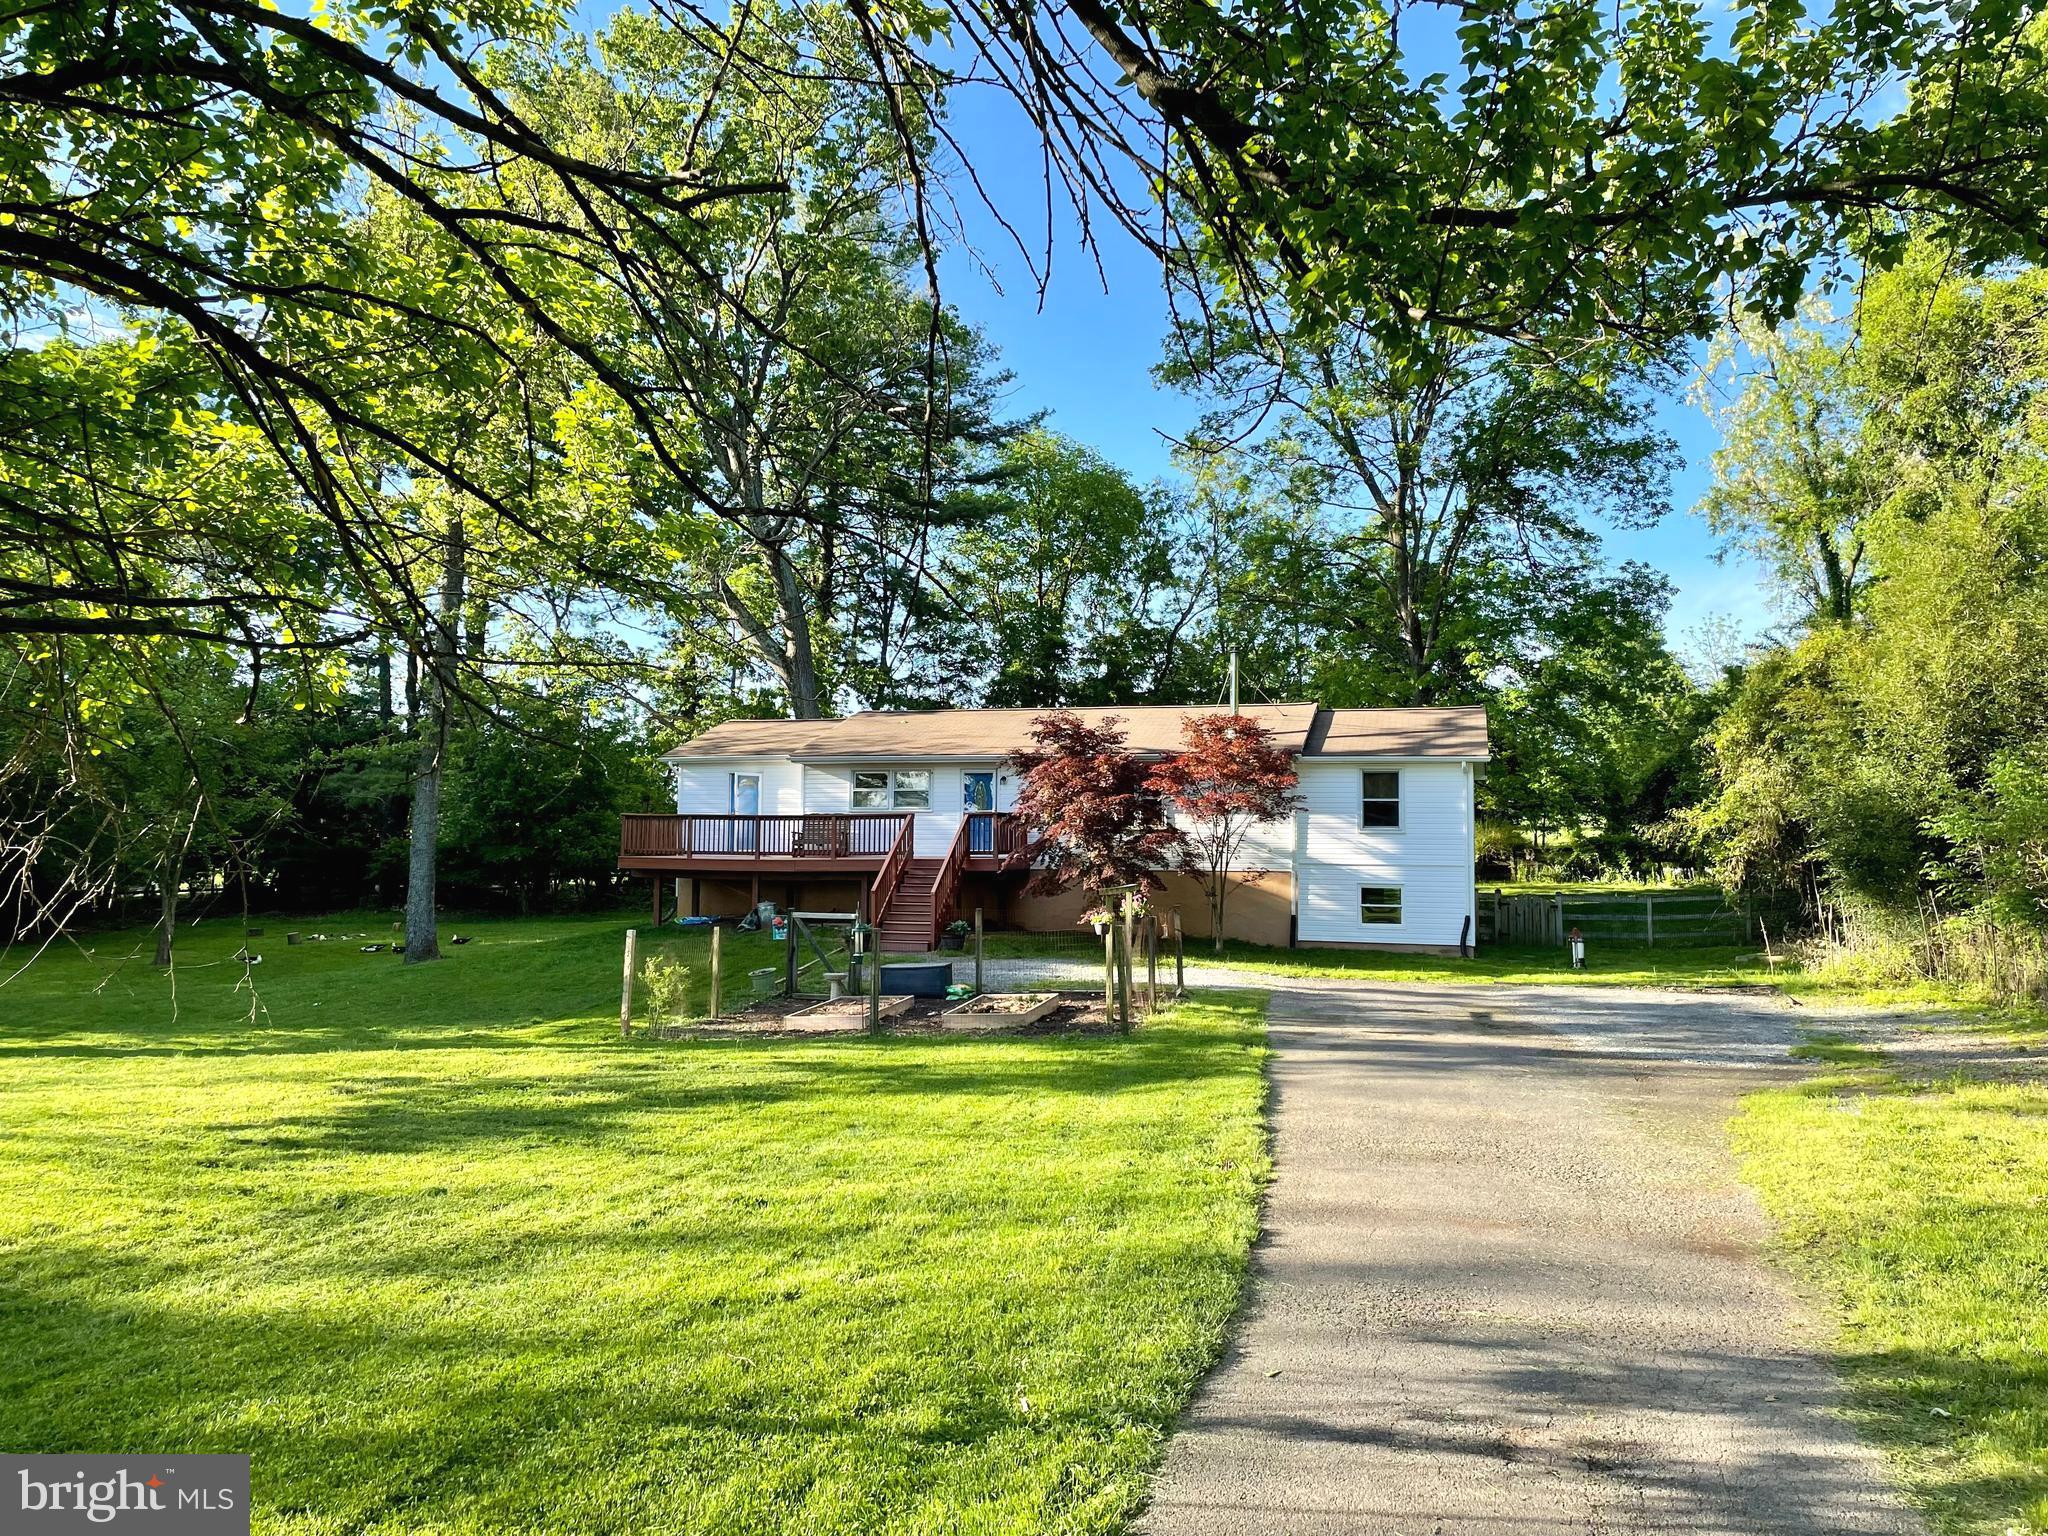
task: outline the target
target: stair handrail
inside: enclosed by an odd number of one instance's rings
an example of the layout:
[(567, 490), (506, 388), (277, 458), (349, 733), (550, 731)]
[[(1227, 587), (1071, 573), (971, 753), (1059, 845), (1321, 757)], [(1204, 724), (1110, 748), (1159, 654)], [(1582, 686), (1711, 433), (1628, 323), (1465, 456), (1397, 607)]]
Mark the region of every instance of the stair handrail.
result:
[(889, 902), (893, 896), (911, 859), (914, 842), (914, 815), (905, 812), (896, 838), (887, 857), (872, 884), (868, 922), (876, 929), (880, 929)]
[(999, 868), (1007, 871), (1028, 863), (1044, 835), (1040, 827), (1012, 811), (1005, 813), (992, 827), (991, 842), (996, 854)]
[(933, 885), (930, 915), (932, 928), (931, 947), (936, 948), (953, 903), (956, 899), (964, 872), (969, 836), (969, 817), (963, 814)]

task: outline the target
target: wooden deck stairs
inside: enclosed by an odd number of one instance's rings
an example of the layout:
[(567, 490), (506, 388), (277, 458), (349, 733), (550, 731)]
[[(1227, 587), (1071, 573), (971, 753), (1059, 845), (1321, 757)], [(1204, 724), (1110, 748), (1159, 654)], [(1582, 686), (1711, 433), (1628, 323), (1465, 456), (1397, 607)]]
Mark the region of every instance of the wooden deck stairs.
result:
[(888, 902), (881, 919), (881, 941), (884, 953), (923, 954), (931, 951), (937, 943), (937, 931), (933, 907), (935, 887), (946, 860), (939, 858), (913, 858), (905, 868), (901, 881)]

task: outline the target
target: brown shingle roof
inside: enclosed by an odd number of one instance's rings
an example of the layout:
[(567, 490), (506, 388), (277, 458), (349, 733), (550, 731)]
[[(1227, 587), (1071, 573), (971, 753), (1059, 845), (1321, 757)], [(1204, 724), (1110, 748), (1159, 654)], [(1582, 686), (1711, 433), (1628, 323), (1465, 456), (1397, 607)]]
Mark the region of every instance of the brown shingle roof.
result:
[[(1044, 707), (903, 712), (869, 711), (829, 721), (733, 720), (717, 725), (667, 754), (670, 759), (784, 757), (815, 761), (892, 758), (997, 760), (1028, 746), (1031, 721), (1048, 712)], [(1353, 753), (1411, 757), (1483, 758), (1487, 755), (1485, 713), (1480, 708), (1323, 710), (1310, 703), (1244, 705), (1243, 712), (1264, 722), (1278, 744), (1293, 752), (1317, 755)], [(1131, 747), (1142, 752), (1170, 752), (1180, 747), (1185, 717), (1220, 712), (1220, 705), (1089, 707), (1072, 711), (1093, 725), (1113, 716), (1122, 721)]]
[(1400, 757), (1470, 759), (1485, 760), (1489, 755), (1486, 713), (1482, 706), (1442, 708), (1335, 709), (1321, 711), (1309, 736), (1304, 755), (1319, 756), (1352, 754)]
[(775, 758), (789, 756), (812, 739), (827, 722), (780, 719), (731, 719), (714, 726), (664, 755), (671, 759), (704, 757)]

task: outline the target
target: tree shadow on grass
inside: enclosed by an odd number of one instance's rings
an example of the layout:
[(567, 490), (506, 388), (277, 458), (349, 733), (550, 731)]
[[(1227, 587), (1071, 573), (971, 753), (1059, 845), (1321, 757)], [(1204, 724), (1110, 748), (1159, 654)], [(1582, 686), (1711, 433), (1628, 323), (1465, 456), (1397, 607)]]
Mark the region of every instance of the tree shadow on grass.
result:
[(786, 1104), (829, 1104), (846, 1112), (899, 1114), (901, 1102), (945, 1097), (955, 1112), (1056, 1095), (1097, 1097), (1147, 1093), (1255, 1071), (1238, 1044), (1199, 1032), (1142, 1034), (1134, 1036), (952, 1041), (887, 1038), (804, 1043), (740, 1041), (683, 1042), (566, 1074), (521, 1068), (453, 1079), (431, 1074), (386, 1073), (341, 1079), (328, 1109), (270, 1119), (212, 1122), (239, 1154), (297, 1156), (360, 1153), (411, 1154), (466, 1146), (582, 1142), (667, 1116), (737, 1116)]
[[(243, 1272), (210, 1277), (172, 1246), (145, 1253), (44, 1241), (0, 1283), (0, 1441), (53, 1452), (131, 1443), (253, 1453), (258, 1511), (269, 1518), (310, 1517), (324, 1529), (760, 1530), (741, 1506), (787, 1498), (796, 1517), (814, 1480), (829, 1490), (830, 1531), (925, 1528), (905, 1519), (924, 1500), (954, 1513), (960, 1484), (1015, 1493), (1051, 1485), (1027, 1465), (1054, 1452), (1098, 1476), (1140, 1460), (1173, 1404), (1153, 1361), (1126, 1376), (1105, 1362), (1087, 1372), (1093, 1390), (1020, 1403), (1015, 1364), (1033, 1349), (1076, 1349), (1068, 1320), (977, 1291), (975, 1278), (917, 1266), (914, 1279), (940, 1293), (876, 1299), (826, 1282), (798, 1289), (786, 1277), (837, 1251), (858, 1269), (945, 1255), (850, 1246), (862, 1225), (795, 1209), (745, 1225), (517, 1236), (489, 1254), (466, 1254), (441, 1225), (420, 1223), (415, 1250), (386, 1242), (305, 1244), (310, 1228), (272, 1245)], [(574, 1297), (563, 1267), (539, 1268), (555, 1306), (515, 1289), (528, 1269), (570, 1256), (594, 1279), (653, 1272), (682, 1245), (690, 1250), (694, 1289), (681, 1296), (616, 1288)], [(1165, 1267), (1137, 1251), (1104, 1288), (1145, 1331), (1144, 1286)], [(1049, 1208), (1025, 1248), (1051, 1234), (1070, 1251), (1089, 1241)], [(1226, 1280), (1237, 1256), (1211, 1241), (1202, 1261)], [(1186, 1304), (1182, 1290), (1163, 1288), (1154, 1303), (1167, 1316)]]
[[(2015, 1349), (1992, 1355), (1919, 1349), (1849, 1350), (1837, 1357), (1853, 1391), (1851, 1415), (1873, 1440), (1899, 1454), (1906, 1466), (1908, 1487), (1944, 1526), (1983, 1522), (2025, 1528), (2020, 1522), (2048, 1507), (2048, 1359)], [(1968, 1447), (1968, 1463), (1956, 1457), (1960, 1447)]]

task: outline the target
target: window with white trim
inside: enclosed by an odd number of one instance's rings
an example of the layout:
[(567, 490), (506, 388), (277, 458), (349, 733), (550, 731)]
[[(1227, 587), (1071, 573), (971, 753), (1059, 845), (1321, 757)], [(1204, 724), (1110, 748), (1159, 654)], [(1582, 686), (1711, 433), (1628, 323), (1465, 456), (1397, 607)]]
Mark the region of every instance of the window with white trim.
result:
[(1361, 923), (1368, 925), (1399, 925), (1402, 921), (1402, 889), (1397, 886), (1362, 886), (1361, 891)]
[(1367, 828), (1396, 829), (1401, 826), (1400, 773), (1392, 770), (1364, 770), (1361, 775), (1362, 791), (1361, 826)]
[(855, 810), (924, 809), (930, 806), (930, 770), (857, 770), (852, 775), (851, 803)]

